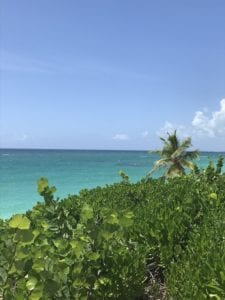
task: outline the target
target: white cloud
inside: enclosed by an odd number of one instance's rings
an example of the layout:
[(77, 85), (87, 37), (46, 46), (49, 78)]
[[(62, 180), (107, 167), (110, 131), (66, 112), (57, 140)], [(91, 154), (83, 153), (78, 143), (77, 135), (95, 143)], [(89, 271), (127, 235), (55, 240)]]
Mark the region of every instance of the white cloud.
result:
[(188, 136), (192, 137), (193, 141), (193, 144), (197, 145), (197, 147), (204, 148), (207, 150), (211, 149), (219, 151), (224, 151), (225, 147), (225, 99), (220, 100), (220, 106), (219, 110), (212, 112), (205, 108), (199, 111), (196, 111), (192, 120), (190, 124), (185, 126), (180, 124), (177, 124), (169, 122), (165, 122), (164, 126), (156, 132), (158, 136), (165, 136), (167, 132), (170, 133), (176, 129), (178, 134), (182, 139)]
[(224, 136), (225, 138), (225, 99), (220, 100), (220, 110), (211, 113), (211, 116), (207, 116), (205, 112), (201, 111), (197, 111), (193, 119), (192, 124), (194, 131), (197, 135), (212, 137), (219, 137)]
[(174, 124), (173, 124), (170, 122), (166, 121), (163, 127), (158, 130), (157, 133), (158, 136), (163, 136), (168, 133), (172, 133), (176, 130), (179, 136), (186, 137), (189, 135), (190, 129), (182, 125)]
[(122, 140), (120, 141), (124, 140), (128, 140), (130, 138), (125, 134), (115, 134), (113, 137), (114, 140), (119, 140), (117, 141)]

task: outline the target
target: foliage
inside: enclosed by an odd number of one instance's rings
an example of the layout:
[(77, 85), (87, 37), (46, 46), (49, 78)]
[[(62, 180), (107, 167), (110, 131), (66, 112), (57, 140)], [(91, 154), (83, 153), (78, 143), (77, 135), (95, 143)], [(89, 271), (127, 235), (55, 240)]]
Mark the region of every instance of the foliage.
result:
[(129, 183), (130, 182), (130, 178), (129, 177), (125, 172), (121, 170), (119, 173), (119, 174), (121, 177), (123, 182), (125, 183)]
[(159, 151), (154, 151), (160, 155), (160, 160), (156, 161), (155, 165), (153, 169), (150, 173), (151, 175), (155, 171), (162, 167), (166, 168), (165, 177), (181, 176), (185, 175), (185, 167), (192, 170), (195, 168), (193, 163), (191, 160), (198, 158), (199, 153), (197, 150), (193, 151), (188, 151), (186, 150), (192, 146), (191, 142), (191, 138), (189, 137), (182, 141), (179, 140), (177, 136), (176, 129), (173, 134), (168, 134), (168, 139), (160, 138), (164, 144), (163, 149)]
[[(171, 264), (168, 274), (168, 286), (171, 288), (170, 293), (174, 295), (179, 299), (205, 299), (209, 298), (214, 299), (225, 299), (225, 245), (224, 234), (225, 230), (224, 213), (224, 207), (222, 211), (219, 204), (205, 219), (205, 222), (193, 233), (185, 251), (177, 261)], [(216, 202), (219, 200), (215, 199), (213, 200)]]
[(225, 299), (225, 255), (224, 233), (225, 201), (225, 176), (221, 174), (222, 164), (221, 159), (213, 170), (199, 170), (186, 176), (170, 178), (166, 182), (163, 178), (155, 179), (150, 178), (133, 184), (126, 180), (103, 188), (98, 187), (91, 190), (82, 190), (79, 195), (71, 196), (60, 201), (54, 199), (55, 188), (49, 187), (47, 180), (43, 178), (38, 182), (38, 191), (44, 198), (44, 202), (39, 203), (24, 215), (13, 215), (10, 220), (0, 220), (0, 292), (4, 299), (43, 299), (142, 299), (149, 282), (155, 281), (155, 285), (147, 289), (151, 300), (159, 294), (156, 290), (161, 283), (166, 286), (168, 297), (175, 299)]

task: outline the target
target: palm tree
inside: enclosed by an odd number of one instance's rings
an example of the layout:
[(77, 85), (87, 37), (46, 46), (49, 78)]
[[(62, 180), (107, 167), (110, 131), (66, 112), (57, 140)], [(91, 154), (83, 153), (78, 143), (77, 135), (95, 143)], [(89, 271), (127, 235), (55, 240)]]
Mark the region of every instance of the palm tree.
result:
[(151, 174), (155, 171), (162, 167), (166, 168), (165, 177), (181, 176), (185, 175), (185, 168), (194, 170), (194, 164), (191, 160), (198, 158), (199, 154), (199, 150), (191, 151), (187, 151), (188, 148), (192, 146), (191, 138), (189, 137), (182, 141), (179, 140), (177, 136), (176, 130), (171, 134), (167, 133), (168, 135), (167, 139), (160, 138), (164, 144), (163, 148), (159, 151), (154, 151), (161, 156), (161, 159), (156, 162), (153, 169), (148, 173)]

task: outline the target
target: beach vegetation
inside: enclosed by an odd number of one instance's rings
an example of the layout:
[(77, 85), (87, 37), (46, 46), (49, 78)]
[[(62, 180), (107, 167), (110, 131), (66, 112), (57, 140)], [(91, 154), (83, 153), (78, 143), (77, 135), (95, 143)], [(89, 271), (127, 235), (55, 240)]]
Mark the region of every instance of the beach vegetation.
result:
[(168, 180), (148, 178), (132, 184), (125, 178), (119, 183), (89, 190), (83, 190), (78, 194), (59, 200), (54, 197), (55, 188), (49, 186), (47, 179), (43, 178), (38, 181), (38, 191), (43, 197), (44, 202), (39, 202), (30, 210), (24, 214), (14, 215), (8, 220), (0, 220), (0, 295), (5, 300), (18, 299), (42, 300), (49, 299), (151, 299), (225, 299), (225, 242), (224, 238), (225, 226), (225, 176), (222, 172), (222, 158), (215, 166), (211, 164), (207, 169), (191, 173), (186, 176), (168, 178)]

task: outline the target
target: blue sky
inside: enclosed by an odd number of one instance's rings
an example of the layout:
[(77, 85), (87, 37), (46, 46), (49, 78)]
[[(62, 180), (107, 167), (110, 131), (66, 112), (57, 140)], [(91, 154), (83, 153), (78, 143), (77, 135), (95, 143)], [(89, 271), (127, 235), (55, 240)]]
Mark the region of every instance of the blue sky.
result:
[(206, 150), (225, 150), (225, 89), (225, 0), (219, 0), (95, 0), (62, 0), (1, 0), (1, 41), (0, 132), (1, 147), (24, 148), (124, 149), (157, 149), (161, 144), (158, 136), (177, 128), (181, 137), (192, 135), (194, 147)]

